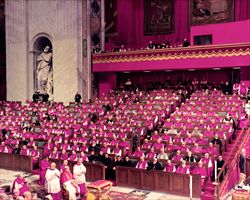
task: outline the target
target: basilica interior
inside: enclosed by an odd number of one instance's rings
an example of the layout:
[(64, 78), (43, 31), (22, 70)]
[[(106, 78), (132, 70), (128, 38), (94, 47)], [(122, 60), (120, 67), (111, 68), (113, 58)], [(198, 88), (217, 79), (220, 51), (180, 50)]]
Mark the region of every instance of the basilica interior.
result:
[(0, 200), (162, 200), (249, 200), (250, 196), (250, 0), (0, 0)]

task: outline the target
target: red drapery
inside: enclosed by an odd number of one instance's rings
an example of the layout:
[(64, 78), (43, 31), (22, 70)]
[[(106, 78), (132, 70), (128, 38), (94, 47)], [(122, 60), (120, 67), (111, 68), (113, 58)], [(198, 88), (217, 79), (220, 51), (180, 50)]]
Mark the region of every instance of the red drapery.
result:
[[(119, 0), (117, 9), (118, 13), (118, 23), (117, 27), (118, 35), (116, 41), (121, 44), (125, 44), (125, 48), (137, 48), (146, 47), (151, 39), (154, 43), (160, 43), (164, 41), (169, 41), (172, 43), (182, 43), (184, 38), (189, 38), (189, 5), (188, 0), (174, 0), (174, 7), (175, 9), (174, 14), (174, 33), (168, 34), (153, 35), (151, 36), (144, 35), (144, 0)], [(235, 21), (250, 19), (250, 0), (235, 0)]]

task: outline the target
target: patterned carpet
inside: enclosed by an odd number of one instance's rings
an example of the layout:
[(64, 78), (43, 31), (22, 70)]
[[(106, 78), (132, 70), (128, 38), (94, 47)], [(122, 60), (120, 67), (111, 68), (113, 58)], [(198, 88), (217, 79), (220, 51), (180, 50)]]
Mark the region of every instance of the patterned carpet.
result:
[[(108, 194), (108, 195), (111, 199), (112, 200), (143, 200), (145, 198), (145, 194), (139, 194), (141, 193), (136, 194), (133, 192), (129, 193), (125, 193), (114, 191), (111, 190)], [(32, 192), (33, 192), (37, 194), (38, 198), (43, 199), (44, 199), (47, 194), (44, 188), (39, 185), (38, 182), (32, 182), (34, 183), (30, 183), (29, 186)]]
[(114, 191), (110, 191), (108, 194), (111, 199), (112, 200), (143, 200), (144, 198), (144, 196), (132, 194), (133, 193), (125, 193)]
[(44, 199), (47, 194), (45, 188), (39, 185), (38, 182), (39, 181), (34, 181), (36, 182), (29, 183), (29, 187), (32, 192), (37, 194), (37, 197), (43, 199)]

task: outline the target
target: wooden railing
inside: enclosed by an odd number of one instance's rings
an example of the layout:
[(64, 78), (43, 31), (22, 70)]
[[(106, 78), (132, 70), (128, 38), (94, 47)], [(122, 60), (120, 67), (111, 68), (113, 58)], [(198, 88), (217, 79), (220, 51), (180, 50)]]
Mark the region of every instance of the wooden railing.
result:
[(249, 177), (250, 175), (250, 157), (246, 158), (246, 177)]
[[(0, 168), (12, 170), (18, 170), (22, 171), (31, 172), (33, 168), (32, 157), (20, 155), (18, 154), (0, 153)], [(86, 180), (89, 181), (104, 180), (105, 178), (105, 168), (104, 164), (96, 163), (85, 162), (83, 163), (86, 168)], [(52, 159), (50, 159), (50, 162), (55, 162), (56, 164), (59, 169), (62, 164), (62, 160)], [(69, 161), (68, 164), (72, 171), (73, 167), (73, 166), (76, 162)]]
[[(239, 157), (243, 148), (248, 140), (250, 136), (250, 129), (246, 130), (244, 130), (245, 126), (240, 132), (240, 133), (234, 145), (234, 146), (230, 152), (222, 168), (218, 174), (217, 178), (215, 181), (217, 184), (215, 190), (215, 196), (217, 199), (221, 199), (225, 194), (228, 190), (227, 185), (228, 187), (230, 177), (232, 172), (234, 168), (238, 163), (239, 159)], [(219, 180), (221, 176), (224, 176), (223, 180), (220, 184)], [(247, 125), (249, 123), (248, 121)], [(246, 132), (248, 133), (243, 133)]]
[(12, 170), (17, 170), (31, 172), (32, 168), (32, 158), (28, 156), (24, 156), (17, 154), (0, 153), (0, 168), (2, 168)]
[[(116, 184), (119, 186), (131, 187), (140, 189), (157, 191), (180, 195), (185, 196), (190, 196), (190, 175), (186, 174), (168, 173), (163, 171), (159, 171), (153, 170), (152, 171), (146, 170), (127, 167), (116, 167)], [(201, 187), (201, 179), (199, 175), (193, 175), (192, 178), (193, 189), (192, 190), (193, 197), (200, 197)]]

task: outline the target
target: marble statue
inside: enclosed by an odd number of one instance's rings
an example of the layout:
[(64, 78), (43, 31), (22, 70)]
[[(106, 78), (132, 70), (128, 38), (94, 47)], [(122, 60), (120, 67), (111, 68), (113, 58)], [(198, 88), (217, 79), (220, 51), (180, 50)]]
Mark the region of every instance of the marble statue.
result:
[(43, 49), (45, 50), (39, 55), (37, 59), (38, 63), (37, 70), (36, 72), (37, 76), (38, 92), (44, 94), (48, 94), (50, 97), (51, 100), (53, 93), (53, 81), (52, 62), (52, 52), (50, 52), (50, 48), (51, 47), (47, 46)]

